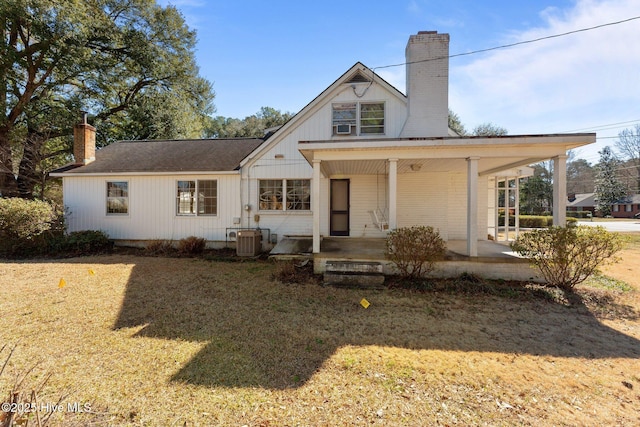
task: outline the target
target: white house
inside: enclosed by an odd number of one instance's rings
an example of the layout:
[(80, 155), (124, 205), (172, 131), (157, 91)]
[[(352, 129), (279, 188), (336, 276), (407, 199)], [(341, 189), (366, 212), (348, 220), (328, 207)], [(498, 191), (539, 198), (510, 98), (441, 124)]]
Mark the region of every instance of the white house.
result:
[(594, 133), (519, 135), (488, 137), (460, 137), (448, 128), (448, 75), (449, 35), (422, 31), (410, 37), (406, 51), (407, 86), (405, 95), (358, 61), (268, 139), (118, 142), (95, 152), (91, 142), (91, 125), (77, 125), (76, 163), (52, 174), (63, 178), (64, 203), (69, 210), (69, 230), (102, 229), (115, 240), (142, 241), (153, 239), (179, 239), (192, 235), (206, 238), (212, 244), (224, 244), (235, 229), (266, 229), (271, 239), (265, 238), (265, 247), (286, 236), (311, 236), (314, 254), (320, 252), (323, 237), (382, 238), (389, 229), (414, 225), (432, 225), (446, 241), (465, 241), (465, 254), (470, 257), (478, 256), (478, 243), (498, 235), (498, 213), (517, 214), (517, 178), (530, 172), (529, 164), (554, 159), (554, 224), (565, 224), (567, 151), (596, 141)]

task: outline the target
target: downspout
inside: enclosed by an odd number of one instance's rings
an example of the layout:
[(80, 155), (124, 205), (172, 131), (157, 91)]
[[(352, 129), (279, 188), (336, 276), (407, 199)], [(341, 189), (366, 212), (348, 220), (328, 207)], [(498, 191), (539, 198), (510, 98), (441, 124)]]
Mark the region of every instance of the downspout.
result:
[[(245, 187), (242, 185), (244, 178), (244, 173), (241, 173), (241, 188), (240, 201), (241, 221), (240, 225), (242, 228), (245, 221), (244, 217), (245, 211), (245, 206), (250, 205), (250, 170), (252, 166), (246, 166), (246, 198), (245, 200), (243, 196), (245, 191)], [(246, 210), (247, 214), (246, 223), (246, 228), (250, 228), (250, 211)], [(252, 162), (253, 158), (249, 158), (247, 164), (249, 164)]]

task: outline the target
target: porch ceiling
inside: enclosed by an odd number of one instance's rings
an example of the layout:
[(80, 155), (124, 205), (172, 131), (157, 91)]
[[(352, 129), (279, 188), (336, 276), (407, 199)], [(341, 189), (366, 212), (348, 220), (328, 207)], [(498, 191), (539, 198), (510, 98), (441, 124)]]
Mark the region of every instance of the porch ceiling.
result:
[[(348, 175), (365, 175), (386, 174), (388, 171), (388, 164), (387, 160), (331, 160), (329, 161), (322, 161), (321, 168), (324, 175), (330, 177)], [(465, 159), (425, 159), (402, 159), (398, 160), (398, 174), (410, 173), (433, 172), (451, 172), (466, 173), (467, 163)], [(481, 176), (488, 172), (492, 174), (502, 170), (510, 169), (523, 166), (540, 161), (545, 159), (520, 158), (511, 157), (507, 158), (481, 158), (479, 161), (479, 172)]]
[(315, 160), (320, 160), (322, 173), (326, 176), (385, 173), (388, 168), (388, 159), (398, 159), (398, 173), (433, 172), (449, 171), (458, 172), (466, 172), (467, 164), (466, 159), (470, 157), (478, 157), (478, 171), (480, 175), (491, 175), (506, 170), (515, 169), (566, 154), (567, 150), (595, 142), (595, 133), (582, 134), (505, 136), (499, 137), (441, 138), (370, 140), (302, 141), (297, 145), (300, 151), (310, 164)]

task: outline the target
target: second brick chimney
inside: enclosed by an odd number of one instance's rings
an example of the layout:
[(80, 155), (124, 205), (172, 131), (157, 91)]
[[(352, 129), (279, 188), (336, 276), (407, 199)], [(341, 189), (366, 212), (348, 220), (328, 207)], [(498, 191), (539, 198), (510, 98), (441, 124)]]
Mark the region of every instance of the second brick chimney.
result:
[(75, 164), (78, 165), (87, 165), (95, 160), (96, 145), (95, 142), (96, 128), (95, 128), (87, 123), (87, 112), (83, 112), (83, 122), (74, 126), (74, 144), (73, 149)]

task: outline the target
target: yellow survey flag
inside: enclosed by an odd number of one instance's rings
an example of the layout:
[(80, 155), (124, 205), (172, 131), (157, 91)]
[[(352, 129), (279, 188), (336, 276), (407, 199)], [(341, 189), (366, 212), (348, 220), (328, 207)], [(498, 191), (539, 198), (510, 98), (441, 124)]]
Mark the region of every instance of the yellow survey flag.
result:
[(368, 302), (365, 298), (362, 298), (361, 302), (360, 300), (361, 307), (362, 305), (365, 309), (369, 307), (370, 305), (369, 300)]
[(90, 276), (94, 276), (95, 274), (94, 270), (90, 269), (89, 268), (88, 272)]
[(59, 282), (59, 288), (64, 288), (62, 287), (66, 286), (66, 282), (62, 277)]

